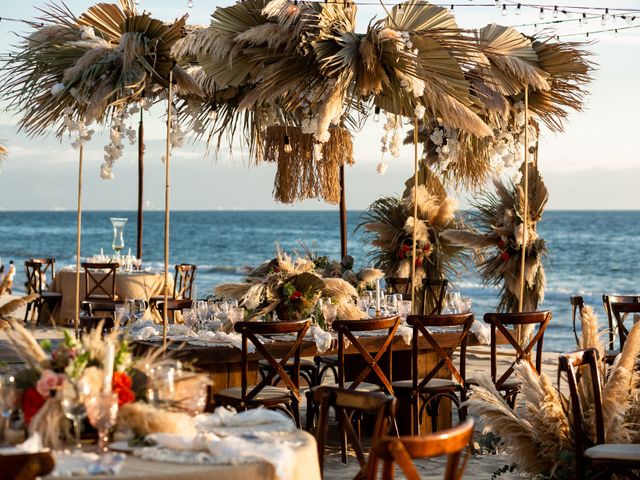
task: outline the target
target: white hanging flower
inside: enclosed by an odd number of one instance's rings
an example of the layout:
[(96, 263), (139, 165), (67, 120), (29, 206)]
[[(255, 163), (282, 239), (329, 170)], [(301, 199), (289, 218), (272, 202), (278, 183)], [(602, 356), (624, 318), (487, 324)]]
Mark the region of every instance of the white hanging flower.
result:
[(379, 175), (383, 175), (385, 174), (388, 167), (386, 163), (382, 162), (379, 162), (376, 167), (376, 171)]
[(520, 183), (522, 179), (522, 172), (519, 170), (517, 170), (513, 176), (512, 179), (513, 184), (516, 185)]
[(53, 96), (56, 96), (60, 94), (65, 90), (65, 86), (64, 83), (56, 83), (51, 87), (50, 91)]
[(416, 117), (420, 119), (424, 118), (426, 111), (425, 107), (421, 104), (417, 104), (414, 110), (414, 113)]
[(515, 158), (513, 154), (509, 153), (506, 153), (508, 154), (502, 156), (503, 165), (507, 168), (513, 167), (515, 164)]
[(83, 40), (92, 40), (96, 38), (95, 32), (93, 28), (89, 26), (82, 26), (80, 29), (80, 38)]
[(107, 164), (108, 163), (103, 163), (100, 168), (100, 175), (102, 179), (108, 180), (112, 180), (114, 177), (111, 165)]
[(393, 135), (389, 144), (389, 150), (392, 156), (396, 158), (400, 156), (400, 151), (401, 139), (400, 134), (396, 131)]
[(437, 146), (441, 146), (443, 145), (444, 137), (444, 133), (443, 129), (439, 128), (437, 128), (431, 133), (430, 137), (431, 141)]
[(315, 143), (313, 147), (313, 153), (314, 159), (316, 162), (324, 160), (323, 159), (323, 145), (318, 143)]

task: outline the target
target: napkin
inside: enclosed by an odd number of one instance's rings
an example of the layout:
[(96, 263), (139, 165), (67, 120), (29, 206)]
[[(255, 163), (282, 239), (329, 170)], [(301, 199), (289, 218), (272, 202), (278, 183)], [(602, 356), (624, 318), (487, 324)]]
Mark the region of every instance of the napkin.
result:
[(480, 343), (485, 345), (490, 344), (491, 340), (491, 328), (485, 323), (478, 320), (474, 320), (471, 327), (470, 331), (475, 334)]
[[(241, 334), (233, 332), (228, 333), (222, 332), (202, 331), (197, 332), (197, 338), (200, 340), (212, 342), (222, 342), (231, 343), (234, 348), (242, 349), (242, 338)], [(255, 346), (250, 342), (248, 342), (248, 346), (247, 348), (249, 353), (255, 353)]]
[(46, 450), (43, 446), (42, 441), (40, 434), (36, 432), (30, 437), (23, 442), (17, 445), (0, 449), (0, 455), (12, 455), (24, 453), (35, 453), (40, 452)]
[(95, 475), (118, 475), (126, 458), (126, 454), (110, 452), (103, 455), (99, 455), (95, 453), (87, 453), (80, 451), (68, 452), (70, 451), (59, 451), (54, 452), (55, 462), (55, 469), (50, 475), (53, 477), (65, 477)]
[(413, 329), (410, 327), (406, 325), (399, 325), (398, 330), (397, 328), (396, 334), (401, 336), (406, 345), (410, 345), (413, 337)]
[(262, 408), (257, 408), (244, 411), (237, 413), (234, 408), (221, 407), (217, 407), (213, 413), (197, 415), (195, 419), (196, 423), (196, 429), (199, 431), (210, 431), (218, 427), (253, 426), (257, 426), (267, 424), (276, 424), (281, 425), (284, 430), (291, 431), (296, 427), (291, 418), (279, 411)]
[(317, 350), (318, 354), (322, 354), (331, 348), (332, 341), (332, 336), (330, 332), (326, 332), (316, 325), (311, 325), (310, 331), (316, 345)]

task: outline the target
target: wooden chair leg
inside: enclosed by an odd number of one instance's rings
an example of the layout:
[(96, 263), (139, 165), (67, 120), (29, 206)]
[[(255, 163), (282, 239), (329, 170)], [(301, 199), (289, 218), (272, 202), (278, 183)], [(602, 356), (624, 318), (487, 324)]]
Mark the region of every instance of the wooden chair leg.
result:
[(394, 478), (394, 464), (392, 461), (386, 460), (383, 463), (382, 476), (382, 480), (393, 480)]
[[(310, 431), (312, 430), (317, 407), (314, 403), (313, 396), (313, 392), (310, 388), (305, 394), (307, 403), (306, 420), (305, 430)], [(318, 425), (320, 425), (320, 418), (318, 421)]]
[(338, 417), (339, 431), (341, 447), (341, 457), (342, 463), (347, 464), (347, 441), (346, 422), (349, 421), (344, 410), (336, 408), (336, 416)]
[(295, 398), (292, 402), (291, 407), (295, 423), (296, 423), (296, 428), (301, 429), (300, 411), (299, 403)]

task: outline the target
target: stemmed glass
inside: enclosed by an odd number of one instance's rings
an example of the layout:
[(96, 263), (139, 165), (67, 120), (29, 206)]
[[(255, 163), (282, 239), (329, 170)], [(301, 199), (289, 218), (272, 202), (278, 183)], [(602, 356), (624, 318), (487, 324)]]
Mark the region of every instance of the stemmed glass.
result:
[(460, 299), (460, 292), (448, 292), (445, 297), (445, 305), (448, 313), (453, 314), (460, 313), (460, 307), (459, 309)]
[(323, 303), (322, 301), (321, 307), (323, 315), (325, 322), (326, 328), (330, 328), (337, 315), (337, 306), (332, 304), (330, 298), (327, 298)]
[(106, 453), (108, 449), (109, 430), (115, 425), (118, 411), (118, 394), (110, 392), (108, 393), (99, 393), (89, 399), (86, 403), (86, 409), (90, 423), (98, 430), (98, 448), (100, 453)]
[(85, 381), (81, 380), (76, 381), (68, 380), (63, 385), (60, 391), (61, 399), (61, 405), (65, 416), (73, 422), (76, 444), (76, 449), (81, 449), (82, 447), (80, 439), (81, 435), (80, 421), (87, 416), (87, 410), (85, 404), (86, 397), (89, 393), (89, 386)]
[(134, 299), (130, 305), (131, 311), (130, 313), (135, 317), (137, 321), (140, 321), (142, 317), (143, 317), (147, 307), (147, 302), (143, 299)]
[(0, 425), (0, 431), (4, 432), (6, 425), (8, 422), (14, 409), (16, 408), (18, 392), (17, 391), (14, 377), (9, 375), (2, 375), (0, 378), (0, 412), (2, 416), (2, 425)]
[(175, 380), (177, 373), (175, 365), (171, 364), (163, 364), (153, 367), (149, 372), (149, 378), (150, 384), (147, 393), (148, 400), (159, 408), (170, 406), (174, 402), (175, 392)]

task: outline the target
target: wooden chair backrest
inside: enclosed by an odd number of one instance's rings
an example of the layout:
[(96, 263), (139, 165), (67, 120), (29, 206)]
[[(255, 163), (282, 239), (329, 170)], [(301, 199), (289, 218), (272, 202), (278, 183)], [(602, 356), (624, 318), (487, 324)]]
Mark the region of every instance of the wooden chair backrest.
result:
[(177, 264), (175, 267), (175, 273), (174, 284), (173, 299), (192, 299), (192, 291), (196, 273), (197, 266), (193, 264)]
[(26, 453), (7, 455), (0, 455), (0, 470), (2, 478), (17, 480), (32, 480), (38, 477), (44, 476), (54, 470), (55, 462), (51, 452), (39, 452), (37, 453)]
[(359, 437), (353, 427), (352, 423), (349, 419), (352, 412), (375, 416), (375, 422), (371, 436), (371, 446), (375, 445), (376, 441), (384, 435), (388, 435), (396, 409), (396, 399), (392, 396), (379, 392), (366, 392), (321, 386), (313, 390), (314, 403), (319, 406), (319, 413), (316, 437), (320, 467), (322, 472), (324, 461), (324, 454), (330, 409), (334, 409), (336, 417), (344, 424), (347, 430), (347, 437), (353, 448), (361, 468), (360, 473), (362, 477), (366, 477), (366, 470), (374, 462), (367, 462), (364, 455), (364, 450)]
[(448, 280), (444, 279), (425, 278), (422, 282), (423, 288), (423, 315), (439, 315), (442, 313), (442, 309), (448, 286)]
[(578, 314), (582, 315), (582, 311), (584, 307), (584, 300), (582, 296), (578, 295), (571, 295), (570, 298), (570, 302), (572, 309), (572, 323), (573, 331), (577, 346), (580, 344), (580, 340), (578, 336), (578, 332), (576, 322), (577, 317), (578, 319)]
[[(615, 337), (617, 332), (619, 337), (620, 349), (621, 351), (628, 334), (628, 330), (624, 324), (624, 322), (629, 313), (640, 313), (640, 295), (631, 295), (603, 294), (603, 305), (608, 318), (609, 350), (615, 350)], [(617, 306), (623, 304), (625, 306)], [(633, 304), (637, 305), (635, 308)]]
[[(483, 320), (491, 326), (491, 376), (497, 388), (500, 389), (504, 383), (513, 373), (516, 364), (521, 361), (526, 361), (539, 375), (541, 371), (544, 333), (552, 317), (551, 311), (546, 311), (515, 313), (486, 313)], [(516, 358), (501, 376), (497, 376), (497, 332), (501, 333), (515, 352)], [(526, 346), (520, 345), (507, 326), (522, 326), (531, 324), (539, 326)], [(531, 359), (531, 351), (536, 348), (535, 365)]]
[[(408, 315), (407, 324), (413, 328), (412, 349), (412, 369), (413, 391), (418, 391), (432, 379), (445, 367), (451, 373), (452, 379), (464, 387), (466, 379), (466, 352), (468, 336), (475, 317), (472, 313), (465, 314), (429, 315)], [(437, 356), (438, 362), (422, 379), (418, 378), (418, 364), (420, 357), (420, 337), (424, 338)], [(446, 347), (441, 346), (438, 341), (429, 331), (427, 327), (462, 327), (455, 340), (450, 346)], [(459, 364), (459, 369), (453, 364), (453, 356), (460, 347)]]
[[(595, 444), (604, 444), (605, 436), (602, 406), (601, 387), (602, 383), (598, 366), (599, 359), (597, 350), (592, 348), (559, 355), (558, 374), (558, 385), (563, 372), (566, 376), (569, 388), (573, 434), (578, 478), (583, 478), (584, 460), (584, 451), (594, 444), (593, 439), (589, 439), (588, 434), (583, 427), (584, 411), (589, 411), (593, 406), (593, 416), (595, 420), (595, 431), (596, 435)], [(578, 386), (584, 373), (589, 373), (590, 387), (593, 393), (594, 405), (582, 405)]]
[(106, 298), (112, 301), (116, 299), (116, 274), (119, 264), (117, 263), (88, 263), (86, 262), (81, 264), (85, 273), (85, 286), (86, 292), (85, 299), (102, 299)]
[[(193, 308), (193, 300), (189, 299), (168, 299), (167, 304), (167, 311), (180, 311), (183, 309)], [(158, 311), (162, 313), (164, 309), (164, 301), (161, 301), (156, 304)]]
[[(338, 333), (338, 381), (340, 388), (344, 388), (345, 382), (345, 342), (348, 340), (356, 350), (358, 354), (367, 364), (350, 384), (349, 388), (355, 390), (365, 380), (369, 373), (374, 373), (388, 394), (393, 395), (392, 378), (392, 348), (394, 337), (400, 323), (400, 316), (391, 316), (364, 320), (335, 320), (332, 324), (332, 329)], [(362, 344), (355, 333), (360, 332), (369, 332), (377, 330), (386, 330), (386, 335), (377, 352), (372, 356)], [(385, 354), (388, 359), (388, 376), (380, 367), (380, 361)]]
[(80, 325), (80, 329), (83, 334), (88, 333), (100, 327), (101, 327), (103, 335), (109, 333), (113, 330), (114, 326), (114, 317), (104, 317), (84, 316), (80, 316), (79, 319)]
[(393, 293), (398, 293), (403, 295), (403, 299), (407, 300), (411, 298), (411, 278), (403, 277), (385, 277), (386, 286), (390, 287)]
[[(394, 464), (398, 465), (408, 480), (419, 480), (420, 476), (412, 460), (422, 458), (430, 458), (444, 455), (448, 456), (444, 477), (445, 480), (457, 480), (462, 478), (469, 455), (469, 446), (472, 440), (474, 431), (474, 422), (471, 418), (453, 428), (420, 436), (392, 437), (384, 437), (375, 444), (374, 449), (373, 461), (383, 460), (382, 480), (390, 480), (394, 478)], [(368, 470), (370, 475), (367, 479), (374, 480), (377, 476), (377, 466)], [(466, 454), (461, 464), (462, 452), (466, 449)]]
[[(300, 320), (298, 321), (259, 322), (237, 322), (234, 327), (235, 331), (242, 335), (242, 350), (241, 363), (242, 367), (241, 378), (241, 402), (245, 405), (256, 396), (267, 386), (272, 385), (273, 380), (277, 375), (280, 381), (284, 383), (296, 400), (300, 401), (301, 397), (299, 389), (300, 361), (302, 343), (310, 324), (310, 320)], [(266, 376), (256, 385), (249, 390), (248, 384), (249, 366), (249, 353), (248, 349), (249, 341), (253, 344), (257, 353), (269, 362), (271, 368)], [(258, 336), (275, 335), (278, 334), (296, 334), (296, 339), (286, 353), (277, 359), (267, 349)], [(287, 361), (293, 357), (294, 363), (292, 370), (286, 368)]]
[(116, 308), (119, 306), (125, 305), (123, 301), (117, 301), (117, 302), (105, 300), (85, 300), (81, 302), (81, 310), (90, 316), (94, 316), (98, 312), (107, 312), (114, 313)]
[[(50, 283), (52, 283), (55, 277), (55, 258), (31, 258), (25, 262), (25, 269), (27, 294), (41, 294), (49, 288)], [(47, 280), (47, 274), (49, 277)]]

